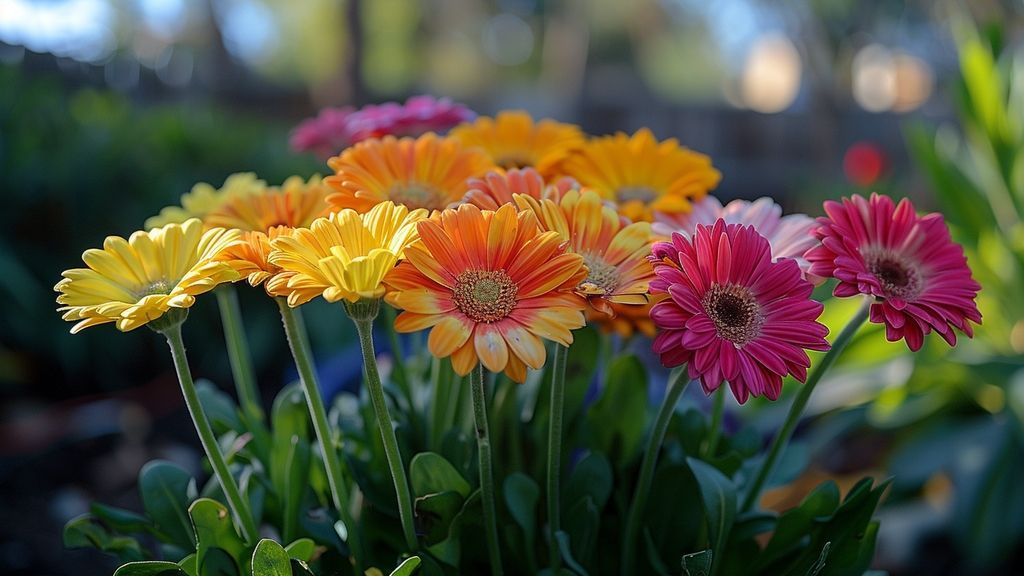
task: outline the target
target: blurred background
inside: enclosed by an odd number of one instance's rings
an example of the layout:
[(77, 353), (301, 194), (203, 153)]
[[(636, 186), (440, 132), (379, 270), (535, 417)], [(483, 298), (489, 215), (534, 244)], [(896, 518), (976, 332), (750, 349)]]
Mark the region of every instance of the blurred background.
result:
[[(882, 517), (876, 566), (895, 574), (1012, 574), (1024, 567), (1024, 401), (1021, 207), (1024, 203), (1024, 56), (1018, 57), (1024, 2), (987, 0), (965, 2), (820, 0), (421, 0), (0, 0), (0, 420), (0, 572), (11, 574), (103, 573), (116, 563), (93, 551), (62, 549), (59, 527), (95, 500), (137, 509), (136, 476), (144, 460), (163, 456), (198, 470), (199, 455), (161, 339), (143, 329), (128, 336), (103, 327), (72, 337), (54, 309), (52, 286), (65, 268), (79, 266), (81, 252), (111, 234), (126, 235), (201, 180), (218, 186), (232, 172), (253, 171), (271, 184), (327, 170), (320, 159), (288, 150), (289, 130), (324, 106), (363, 105), (425, 93), (454, 98), (484, 115), (508, 107), (579, 124), (592, 135), (645, 127), (711, 156), (725, 177), (715, 194), (724, 199), (772, 196), (788, 210), (820, 215), (821, 200), (870, 189), (913, 198), (921, 210), (944, 210), (984, 289), (981, 305), (986, 321), (976, 340), (951, 352), (938, 341), (913, 358), (875, 333), (860, 338), (812, 402), (815, 419), (801, 432), (806, 471), (790, 490), (770, 493), (780, 507), (795, 504), (821, 477), (838, 477), (843, 490), (863, 474), (896, 478)], [(267, 400), (291, 375), (272, 303), (243, 289), (242, 303)], [(231, 382), (213, 299), (201, 301), (186, 329), (194, 372), (217, 382)], [(350, 337), (339, 309), (307, 314), (329, 387), (356, 377), (339, 346)], [(732, 410), (730, 419), (754, 421), (766, 431), (780, 423), (786, 403)], [(840, 305), (830, 307), (831, 321), (849, 312)]]

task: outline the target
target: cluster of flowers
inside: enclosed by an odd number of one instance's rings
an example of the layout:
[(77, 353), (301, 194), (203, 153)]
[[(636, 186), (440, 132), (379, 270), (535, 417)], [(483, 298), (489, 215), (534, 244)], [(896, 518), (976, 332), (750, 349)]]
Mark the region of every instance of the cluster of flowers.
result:
[[(860, 317), (885, 325), (887, 338), (917, 350), (932, 330), (953, 346), (957, 330), (969, 336), (982, 318), (974, 302), (979, 287), (940, 215), (918, 216), (910, 202), (873, 194), (825, 203), (825, 216), (787, 215), (771, 200), (721, 202), (709, 194), (722, 177), (707, 156), (682, 147), (675, 139), (658, 141), (649, 130), (590, 138), (576, 126), (509, 111), (456, 125), (446, 137), (433, 133), (472, 115), (467, 109), (443, 100), (416, 97), (405, 104), (329, 113), (294, 133), (301, 147), (323, 151), (359, 140), (327, 161), (334, 174), (270, 186), (249, 173), (231, 176), (219, 190), (202, 184), (126, 239), (113, 236), (83, 256), (86, 267), (66, 271), (56, 288), (64, 319), (76, 322), (71, 332), (109, 322), (124, 332), (147, 324), (166, 334), (176, 350), (173, 332), (199, 294), (243, 278), (279, 301), (287, 330), (295, 329), (288, 311), (318, 297), (344, 305), (360, 330), (368, 381), (388, 455), (409, 548), (415, 550), (408, 487), (376, 371), (368, 328), (383, 301), (401, 311), (392, 325), (399, 333), (430, 330), (427, 345), (433, 356), (450, 359), (455, 373), (474, 374), (474, 401), (483, 402), (482, 367), (520, 382), (547, 362), (545, 340), (556, 342), (561, 355), (587, 321), (620, 335), (645, 334), (666, 367), (680, 366), (710, 394), (727, 383), (739, 403), (754, 395), (777, 399), (787, 375), (813, 386), (807, 350), (828, 351), (827, 328), (818, 321), (824, 305), (811, 297), (815, 285), (835, 278), (835, 297), (867, 296)], [(492, 564), (499, 567), (488, 454), (481, 441), (480, 471)], [(302, 339), (288, 332), (311, 406), (319, 395), (310, 370), (302, 371)], [(339, 482), (331, 482), (339, 513), (346, 509)], [(752, 493), (755, 497), (773, 461), (767, 458)], [(217, 446), (204, 441), (207, 453), (217, 470)], [(479, 409), (477, 431), (486, 431), (486, 410)], [(233, 481), (228, 474), (220, 480), (231, 500)], [(327, 424), (314, 410), (318, 431)], [(241, 517), (245, 502), (233, 505)]]
[[(219, 191), (202, 184), (130, 238), (108, 238), (103, 249), (85, 252), (86, 269), (70, 270), (57, 288), (66, 319), (78, 321), (74, 330), (111, 321), (124, 331), (146, 324), (172, 307), (188, 308), (200, 292), (241, 277), (296, 306), (320, 295), (330, 301), (382, 298), (403, 311), (394, 326), (405, 333), (430, 328), (430, 352), (451, 358), (457, 372), (467, 374), (478, 361), (519, 381), (545, 361), (541, 337), (567, 345), (585, 318), (626, 335), (636, 330), (655, 338), (654, 347), (668, 367), (685, 363), (709, 393), (727, 380), (741, 403), (750, 395), (777, 398), (784, 375), (805, 378), (809, 360), (804, 350), (827, 350), (826, 329), (816, 321), (823, 305), (811, 299), (812, 284), (830, 277), (838, 279), (835, 296), (872, 295), (871, 321), (885, 324), (889, 340), (903, 339), (915, 351), (932, 329), (953, 345), (956, 328), (969, 335), (981, 317), (973, 301), (978, 287), (939, 215), (918, 216), (910, 203), (875, 195), (825, 203), (827, 216), (816, 221), (804, 215), (782, 216), (780, 207), (767, 198), (723, 204), (708, 194), (721, 178), (708, 157), (680, 146), (674, 139), (658, 142), (649, 130), (588, 139), (577, 126), (546, 120), (535, 122), (523, 112), (506, 112), (457, 126), (449, 136), (372, 137), (328, 160), (334, 175), (270, 187), (250, 174), (232, 175)], [(397, 117), (416, 116), (424, 127), (445, 124), (456, 104), (412, 98)]]

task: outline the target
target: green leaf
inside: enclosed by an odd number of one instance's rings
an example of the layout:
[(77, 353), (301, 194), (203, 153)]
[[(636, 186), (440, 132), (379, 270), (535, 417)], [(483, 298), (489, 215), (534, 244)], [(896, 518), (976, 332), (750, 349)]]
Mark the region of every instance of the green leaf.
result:
[(238, 431), (242, 429), (242, 425), (238, 415), (238, 408), (233, 399), (228, 395), (219, 389), (211, 381), (199, 378), (196, 382), (196, 391), (202, 406), (215, 432), (219, 435), (229, 431)]
[(565, 490), (566, 498), (571, 506), (588, 496), (597, 508), (603, 508), (607, 502), (613, 487), (613, 473), (611, 465), (605, 456), (596, 452), (590, 452), (578, 462), (571, 473)]
[(600, 356), (601, 336), (595, 328), (588, 326), (584, 328), (573, 331), (573, 343), (569, 350), (566, 366), (564, 417), (567, 430), (581, 409), (599, 363), (594, 360)]
[(685, 576), (710, 576), (713, 558), (713, 552), (710, 548), (702, 551), (685, 555), (681, 558), (681, 563)]
[(112, 534), (90, 514), (83, 514), (67, 522), (63, 531), (63, 538), (64, 546), (68, 548), (94, 548), (116, 556), (123, 562), (133, 562), (143, 560), (144, 554), (140, 544), (133, 538)]
[(807, 572), (807, 576), (818, 576), (825, 567), (831, 543), (826, 541), (817, 560)]
[(540, 496), (540, 488), (532, 478), (520, 472), (516, 472), (506, 477), (503, 487), (503, 494), (508, 508), (513, 519), (523, 531), (527, 545), (532, 545), (535, 539), (536, 511)]
[(281, 514), (283, 519), (282, 538), (286, 541), (290, 541), (298, 536), (299, 522), (303, 498), (309, 488), (311, 449), (307, 441), (296, 434), (286, 439), (280, 438), (275, 441), (271, 448), (270, 478), (282, 509)]
[(411, 461), (409, 473), (413, 491), (416, 496), (423, 496), (448, 491), (455, 491), (464, 498), (468, 496), (471, 488), (469, 484), (457, 470), (443, 457), (439, 454), (431, 452), (416, 454)]
[(164, 561), (141, 561), (139, 562), (132, 562), (122, 565), (114, 572), (114, 576), (177, 576), (185, 574), (176, 563)]
[(291, 576), (292, 572), (289, 555), (279, 543), (269, 539), (261, 539), (256, 546), (251, 559), (251, 570), (252, 576)]
[(556, 532), (556, 538), (563, 561), (574, 571), (581, 576), (589, 576), (588, 572), (575, 560), (572, 554), (569, 534), (563, 531)]
[(179, 560), (178, 565), (182, 571), (191, 576), (199, 576), (196, 554), (194, 552)]
[(90, 511), (107, 526), (121, 533), (143, 533), (152, 531), (154, 527), (152, 522), (146, 517), (131, 511), (94, 502), (90, 507)]
[(415, 573), (421, 563), (419, 556), (412, 556), (401, 563), (395, 570), (391, 572), (390, 576), (410, 576)]
[(595, 552), (600, 524), (600, 508), (588, 494), (571, 506), (565, 515), (564, 532), (571, 537), (572, 550), (574, 558), (581, 564), (591, 565), (591, 561)]
[(465, 499), (457, 492), (449, 490), (416, 498), (414, 505), (417, 519), (424, 533), (424, 539), (428, 546), (446, 540), (452, 522), (461, 510)]
[(712, 550), (720, 555), (724, 552), (727, 539), (735, 518), (737, 505), (737, 495), (735, 487), (731, 481), (715, 468), (702, 461), (689, 457), (687, 462), (697, 482), (700, 491), (706, 518)]
[(617, 357), (610, 365), (606, 385), (598, 402), (592, 406), (587, 415), (593, 444), (600, 452), (610, 455), (615, 462), (628, 462), (637, 451), (644, 434), (647, 421), (648, 397), (648, 378), (643, 365), (634, 354)]
[(273, 402), (271, 414), (271, 425), (274, 442), (288, 441), (295, 436), (305, 440), (309, 440), (310, 419), (303, 390), (299, 382), (294, 382), (282, 388)]
[[(225, 506), (214, 500), (202, 498), (195, 501), (189, 509), (189, 513), (197, 539), (196, 555), (199, 568), (201, 573), (206, 574), (210, 567), (207, 563), (211, 561), (209, 556), (213, 550), (220, 549), (231, 557), (237, 566), (243, 564), (247, 556), (244, 543), (237, 534), (229, 511)], [(219, 564), (221, 559), (216, 559)]]
[(169, 462), (156, 460), (145, 464), (140, 472), (139, 487), (144, 509), (166, 541), (188, 550), (194, 549), (195, 539), (188, 513), (188, 507), (196, 492), (195, 481), (185, 470)]
[(305, 562), (309, 562), (313, 555), (316, 547), (314, 541), (308, 538), (300, 538), (285, 546), (286, 551), (290, 557)]

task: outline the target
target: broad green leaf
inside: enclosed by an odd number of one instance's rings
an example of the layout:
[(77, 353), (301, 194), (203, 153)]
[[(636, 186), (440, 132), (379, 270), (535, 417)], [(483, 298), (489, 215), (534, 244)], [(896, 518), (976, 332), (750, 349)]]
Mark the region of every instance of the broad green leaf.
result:
[(424, 534), (424, 539), (427, 545), (433, 545), (446, 539), (452, 522), (461, 510), (465, 499), (457, 492), (451, 490), (443, 492), (430, 494), (416, 498), (414, 505), (418, 522)]
[(186, 550), (194, 549), (195, 538), (188, 512), (188, 508), (196, 493), (195, 481), (188, 473), (176, 465), (165, 461), (150, 461), (140, 471), (139, 487), (144, 508), (148, 517), (152, 519), (157, 530), (164, 535), (168, 541)]
[(573, 343), (569, 350), (566, 366), (564, 417), (567, 428), (573, 422), (583, 405), (584, 399), (593, 379), (599, 363), (594, 360), (600, 358), (600, 349), (602, 337), (594, 327), (588, 326), (573, 332)]
[(681, 560), (681, 564), (684, 572), (684, 576), (710, 576), (713, 558), (713, 551), (710, 549), (699, 552), (684, 555)]
[(114, 572), (114, 576), (179, 576), (185, 574), (176, 563), (163, 561), (141, 561), (139, 562), (132, 562), (122, 565)]
[(90, 506), (90, 511), (107, 526), (121, 533), (143, 533), (153, 530), (153, 524), (148, 518), (134, 512), (94, 502)]
[(610, 456), (613, 461), (625, 463), (629, 461), (637, 451), (642, 440), (648, 419), (648, 377), (643, 365), (635, 355), (625, 355), (617, 358), (611, 363), (605, 387), (599, 400), (592, 406), (587, 415), (593, 443), (599, 451)]
[(506, 477), (503, 488), (503, 493), (506, 504), (513, 519), (523, 531), (527, 545), (531, 545), (535, 538), (536, 516), (536, 511), (540, 496), (540, 488), (534, 480), (525, 474), (517, 472)]
[(134, 562), (143, 560), (145, 556), (139, 542), (132, 538), (109, 533), (91, 514), (84, 514), (69, 521), (65, 526), (63, 532), (64, 547), (73, 548), (91, 547), (116, 556), (123, 562)]
[(303, 498), (309, 488), (311, 450), (308, 442), (296, 434), (286, 439), (278, 438), (271, 449), (271, 466), (270, 475), (280, 505), (283, 519), (282, 538), (287, 541), (297, 538)]
[(218, 502), (210, 499), (201, 498), (195, 501), (189, 508), (189, 513), (197, 539), (196, 557), (200, 572), (206, 574), (211, 560), (209, 556), (212, 550), (219, 549), (228, 554), (235, 563), (236, 567), (243, 564), (247, 558), (245, 545), (236, 532), (230, 513), (226, 507)]
[(238, 415), (238, 408), (233, 399), (218, 388), (211, 381), (199, 378), (196, 382), (196, 390), (201, 404), (215, 432), (219, 435), (229, 431), (238, 431), (242, 429), (242, 425)]
[(598, 540), (598, 533), (600, 525), (600, 508), (589, 495), (576, 501), (565, 513), (563, 532), (567, 534), (571, 540), (571, 547), (574, 558), (582, 565), (592, 565), (592, 560)]
[(431, 452), (426, 452), (415, 455), (410, 464), (409, 474), (414, 494), (418, 497), (447, 491), (453, 491), (465, 498), (470, 494), (470, 485), (456, 469), (443, 457), (439, 454)]
[(590, 452), (579, 461), (571, 472), (565, 491), (565, 498), (571, 506), (577, 501), (589, 496), (593, 502), (599, 509), (604, 507), (611, 493), (613, 486), (613, 471), (608, 459), (600, 453)]
[(415, 573), (421, 563), (419, 556), (413, 556), (403, 561), (395, 570), (391, 572), (390, 576), (410, 576)]
[(300, 383), (294, 382), (282, 388), (273, 402), (271, 414), (271, 425), (274, 442), (289, 441), (294, 435), (306, 440), (310, 439), (310, 419), (303, 390)]
[(691, 457), (686, 460), (697, 482), (700, 491), (706, 518), (712, 550), (720, 555), (724, 552), (726, 543), (735, 518), (737, 505), (737, 494), (733, 483), (718, 470), (704, 462)]
[(290, 557), (307, 563), (312, 557), (316, 547), (314, 541), (308, 538), (300, 538), (285, 546), (286, 551)]
[(178, 565), (181, 569), (184, 572), (189, 576), (199, 576), (196, 554), (194, 552), (179, 560)]
[(568, 567), (581, 576), (589, 576), (588, 572), (577, 562), (573, 556), (571, 549), (570, 535), (563, 531), (556, 532), (556, 538), (562, 559)]
[(291, 576), (292, 572), (289, 555), (279, 543), (269, 539), (262, 539), (256, 546), (251, 559), (251, 576)]

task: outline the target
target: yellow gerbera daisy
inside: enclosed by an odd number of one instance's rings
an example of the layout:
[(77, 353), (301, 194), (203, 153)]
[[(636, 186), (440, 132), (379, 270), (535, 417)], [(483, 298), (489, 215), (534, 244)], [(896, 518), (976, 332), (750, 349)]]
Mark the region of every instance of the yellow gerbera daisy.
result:
[(651, 225), (646, 222), (623, 224), (615, 210), (605, 204), (598, 193), (588, 190), (570, 190), (557, 202), (550, 199), (539, 200), (529, 195), (516, 194), (515, 201), (521, 210), (531, 210), (536, 214), (543, 229), (557, 232), (572, 252), (581, 255), (588, 270), (588, 276), (577, 286), (577, 291), (586, 297), (595, 309), (610, 317), (616, 314), (611, 304), (632, 305), (643, 305), (647, 303), (648, 285), (654, 277), (653, 268), (647, 259), (652, 245)]
[(239, 236), (239, 231), (216, 228), (204, 232), (202, 221), (190, 219), (181, 224), (170, 224), (147, 231), (134, 232), (127, 240), (114, 236), (107, 237), (102, 249), (89, 249), (82, 256), (87, 268), (68, 269), (54, 289), (60, 293), (57, 299), (63, 319), (77, 322), (70, 331), (74, 333), (91, 326), (113, 322), (120, 331), (130, 331), (159, 318), (171, 309), (185, 309), (192, 306), (196, 295), (209, 291), (219, 284), (237, 280), (240, 276), (229, 266), (215, 260), (216, 255)]
[(329, 191), (318, 174), (305, 181), (299, 176), (291, 176), (279, 187), (268, 187), (261, 190), (226, 198), (218, 207), (210, 211), (203, 219), (207, 226), (266, 232), (277, 226), (285, 226), (290, 228), (307, 227), (318, 217), (327, 215), (328, 206), (326, 200)]
[(287, 295), (289, 305), (295, 307), (321, 295), (329, 302), (344, 300), (354, 303), (362, 299), (380, 299), (384, 294), (383, 278), (403, 256), (407, 246), (417, 239), (416, 223), (429, 215), (424, 208), (410, 211), (407, 207), (388, 201), (377, 204), (363, 215), (349, 209), (315, 220), (309, 228), (296, 228), (290, 235), (278, 237), (270, 241), (271, 247), (269, 262), (292, 274), (279, 274), (268, 280), (268, 291), (274, 294)]
[(633, 221), (653, 221), (654, 211), (672, 214), (690, 211), (690, 201), (700, 199), (718, 184), (722, 176), (712, 165), (709, 157), (680, 146), (676, 139), (669, 139), (659, 143), (647, 128), (638, 131), (631, 137), (623, 133), (593, 139), (582, 148), (569, 156), (560, 166), (562, 173), (575, 179), (584, 187), (594, 189), (606, 198), (617, 202), (621, 214)]
[(479, 362), (493, 372), (504, 371), (513, 381), (524, 382), (527, 366), (538, 369), (546, 362), (542, 337), (567, 346), (574, 340), (570, 331), (583, 326), (585, 301), (572, 291), (587, 274), (579, 254), (566, 253), (564, 244), (557, 233), (540, 231), (534, 213), (527, 211), (517, 213), (513, 205), (504, 205), (496, 211), (484, 211), (467, 203), (418, 223), (421, 240), (406, 250), (406, 259), (388, 277), (386, 302), (404, 310), (394, 323), (398, 332), (411, 332), (431, 328), (427, 348), (438, 358), (450, 356), (455, 372), (466, 376)]
[(387, 137), (362, 141), (327, 162), (336, 173), (323, 181), (337, 191), (326, 198), (333, 210), (352, 209), (360, 213), (365, 212), (377, 204), (389, 200), (413, 209), (441, 210), (461, 200), (465, 192), (467, 179), (484, 174), (495, 167), (483, 151), (465, 146), (459, 141), (452, 138), (441, 138), (430, 132), (415, 139)]
[(515, 168), (534, 167), (543, 175), (550, 176), (552, 169), (572, 151), (582, 146), (585, 141), (584, 134), (578, 126), (546, 119), (535, 122), (529, 114), (523, 111), (503, 111), (493, 118), (481, 116), (472, 122), (462, 124), (451, 130), (450, 135), (467, 145), (481, 148), (488, 153), (495, 164), (507, 169)]
[(218, 208), (229, 199), (263, 191), (266, 187), (266, 182), (257, 178), (254, 173), (236, 173), (227, 177), (223, 185), (219, 188), (215, 188), (211, 185), (206, 183), (199, 183), (193, 186), (192, 190), (181, 197), (181, 205), (165, 207), (161, 210), (159, 215), (146, 219), (145, 228), (149, 229), (163, 226), (169, 223), (181, 223), (191, 218), (203, 218), (208, 214)]
[[(217, 255), (217, 260), (225, 263), (231, 267), (254, 288), (264, 283), (266, 292), (272, 296), (287, 296), (287, 279), (295, 273), (285, 271), (268, 260), (272, 250), (271, 243), (275, 238), (290, 235), (294, 229), (286, 226), (277, 226), (269, 229), (267, 233), (259, 231), (242, 231), (240, 238), (229, 245)], [(272, 285), (268, 280), (277, 276), (282, 276), (282, 280)]]

